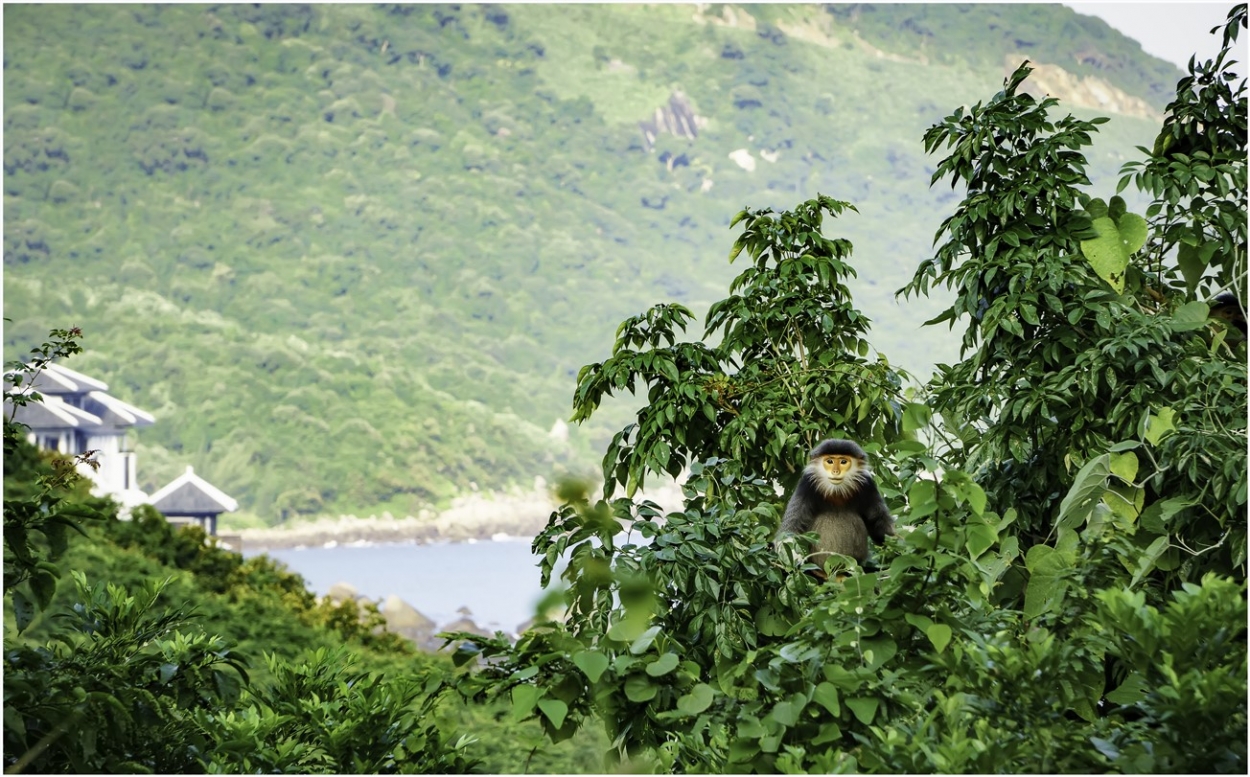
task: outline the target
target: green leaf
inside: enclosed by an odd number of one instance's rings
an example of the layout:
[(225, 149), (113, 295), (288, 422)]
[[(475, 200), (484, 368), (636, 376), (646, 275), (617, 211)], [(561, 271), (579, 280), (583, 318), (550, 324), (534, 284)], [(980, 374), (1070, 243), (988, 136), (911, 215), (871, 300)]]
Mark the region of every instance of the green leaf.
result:
[(1183, 242), (1179, 244), (1177, 255), (1177, 263), (1186, 285), (1187, 292), (1191, 294), (1195, 291), (1207, 267), (1207, 262), (1203, 260), (1202, 255), (1198, 247)]
[(944, 624), (933, 624), (925, 630), (926, 635), (930, 640), (939, 654), (942, 653), (952, 638), (952, 631), (950, 627)]
[(35, 607), (21, 591), (16, 589), (12, 591), (12, 604), (18, 633), (20, 633), (28, 627), (34, 618), (36, 613)]
[(701, 682), (692, 688), (691, 692), (679, 698), (677, 702), (678, 710), (688, 715), (695, 715), (703, 712), (710, 706), (714, 698), (715, 693), (712, 687)]
[(160, 684), (165, 685), (169, 683), (179, 669), (178, 665), (171, 663), (162, 663), (159, 668), (159, 680)]
[(624, 686), (625, 693), (628, 699), (635, 702), (645, 702), (655, 697), (658, 691), (658, 687), (646, 676), (641, 674), (634, 674), (627, 679)]
[(647, 665), (645, 670), (648, 675), (654, 677), (658, 677), (667, 674), (677, 667), (679, 663), (679, 657), (674, 653), (669, 652), (661, 656), (655, 661)]
[(904, 432), (912, 432), (927, 427), (931, 421), (932, 411), (928, 406), (917, 403), (908, 403), (904, 406), (903, 419), (903, 428)]
[(787, 727), (791, 727), (797, 724), (802, 709), (801, 706), (793, 701), (785, 700), (777, 703), (771, 711), (770, 716), (779, 723)]
[(597, 683), (610, 664), (607, 656), (596, 650), (582, 650), (572, 656), (573, 663), (584, 673), (591, 683)]
[(846, 700), (846, 705), (853, 713), (858, 720), (865, 725), (870, 725), (876, 713), (879, 703), (879, 699), (870, 697), (868, 698), (855, 698)]
[(1146, 441), (1153, 445), (1157, 446), (1162, 439), (1175, 430), (1174, 422), (1176, 411), (1169, 407), (1165, 407), (1148, 416), (1146, 428), (1144, 435)]
[(29, 580), (30, 587), (40, 608), (45, 610), (50, 605), (56, 588), (57, 576), (46, 569), (38, 568), (31, 572)]
[(823, 707), (836, 717), (840, 716), (841, 710), (838, 693), (836, 687), (831, 683), (827, 681), (823, 681), (814, 688), (813, 695), (813, 700)]
[(1126, 483), (1134, 484), (1139, 467), (1138, 457), (1130, 451), (1125, 453), (1114, 453), (1110, 454), (1109, 468), (1112, 474), (1117, 476)]
[(1190, 331), (1202, 328), (1210, 317), (1210, 308), (1207, 303), (1200, 301), (1191, 301), (1177, 310), (1172, 316), (1171, 327), (1175, 332)]
[(1128, 705), (1133, 704), (1145, 698), (1147, 694), (1148, 684), (1144, 677), (1137, 671), (1128, 676), (1118, 688), (1106, 694), (1107, 700), (1118, 705)]
[(640, 655), (648, 650), (661, 630), (660, 626), (652, 626), (646, 630), (633, 641), (629, 648), (630, 653), (634, 655)]
[(976, 559), (996, 542), (998, 538), (997, 533), (994, 528), (985, 524), (970, 524), (966, 531), (966, 546), (972, 559)]
[(513, 720), (519, 722), (528, 716), (532, 711), (542, 692), (538, 687), (526, 684), (514, 686), (511, 690), (512, 710)]
[(568, 705), (564, 702), (557, 699), (545, 698), (537, 701), (537, 706), (545, 717), (549, 720), (554, 728), (560, 728), (563, 724), (568, 711)]
[(1136, 586), (1144, 576), (1154, 569), (1160, 557), (1169, 547), (1169, 537), (1165, 535), (1156, 538), (1139, 558), (1138, 567), (1129, 586), (1131, 588)]
[(1023, 614), (1028, 619), (1034, 619), (1058, 606), (1066, 592), (1067, 582), (1063, 577), (1070, 568), (1063, 554), (1054, 548), (1044, 545), (1033, 545), (1026, 554), (1026, 566), (1030, 574), (1025, 599)]
[(1089, 461), (1079, 470), (1074, 483), (1060, 505), (1059, 526), (1067, 526), (1078, 525), (1088, 517), (1089, 513), (1101, 498), (1108, 477), (1110, 473), (1110, 454), (1104, 454)]
[(1116, 223), (1109, 217), (1093, 218), (1092, 226), (1098, 236), (1092, 239), (1082, 240), (1080, 244), (1082, 253), (1098, 275), (1118, 293), (1124, 293), (1125, 270), (1129, 261), (1130, 253), (1117, 228)]
[(984, 490), (975, 482), (970, 480), (960, 485), (960, 489), (973, 512), (978, 516), (983, 514), (987, 505), (987, 497)]
[(1142, 529), (1156, 535), (1168, 533), (1167, 522), (1178, 513), (1196, 503), (1185, 498), (1175, 497), (1153, 503), (1142, 512), (1140, 518), (1140, 524)]

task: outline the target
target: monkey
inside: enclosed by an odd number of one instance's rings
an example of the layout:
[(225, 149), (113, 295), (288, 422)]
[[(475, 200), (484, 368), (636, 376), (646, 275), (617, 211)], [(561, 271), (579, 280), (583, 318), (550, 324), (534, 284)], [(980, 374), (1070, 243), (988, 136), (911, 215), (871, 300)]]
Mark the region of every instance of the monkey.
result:
[(1210, 305), (1212, 317), (1221, 318), (1237, 329), (1244, 337), (1247, 333), (1247, 326), (1245, 313), (1238, 298), (1231, 291), (1224, 291), (1212, 298)]
[(868, 536), (880, 545), (887, 535), (895, 535), (894, 521), (876, 485), (864, 450), (851, 440), (830, 439), (822, 442), (811, 451), (808, 462), (788, 503), (780, 526), (774, 539), (774, 545), (779, 548), (784, 536), (815, 532), (820, 535), (811, 557), (820, 564), (833, 552), (853, 557), (862, 565), (868, 556)]

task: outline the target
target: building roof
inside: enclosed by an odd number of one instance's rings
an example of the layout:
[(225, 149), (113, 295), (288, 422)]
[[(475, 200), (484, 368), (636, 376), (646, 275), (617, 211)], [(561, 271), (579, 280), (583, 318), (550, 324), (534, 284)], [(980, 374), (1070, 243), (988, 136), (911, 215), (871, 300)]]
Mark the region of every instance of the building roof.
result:
[(55, 363), (49, 363), (23, 386), (28, 390), (32, 389), (44, 395), (75, 394), (108, 390), (107, 384)]
[(32, 401), (15, 409), (10, 399), (4, 402), (4, 416), (24, 425), (35, 431), (64, 429), (69, 428), (87, 430), (99, 429), (105, 425), (101, 418), (91, 413), (64, 402), (60, 397), (48, 395), (41, 401)]
[[(5, 415), (35, 430), (49, 430), (70, 428), (85, 430), (110, 430), (152, 425), (157, 420), (151, 414), (107, 394), (108, 384), (54, 363), (50, 363), (20, 388), (22, 395), (37, 391), (42, 397), (42, 401), (30, 401), (13, 415), (12, 402), (5, 401)], [(12, 389), (11, 372), (5, 375), (6, 389)]]
[(151, 495), (149, 502), (155, 509), (167, 516), (195, 516), (235, 511), (238, 506), (236, 501), (203, 479), (195, 475), (191, 466), (187, 466), (185, 473)]
[(87, 408), (100, 417), (103, 422), (114, 427), (131, 426), (146, 426), (154, 424), (156, 419), (149, 413), (109, 395), (101, 391), (96, 390), (88, 393)]

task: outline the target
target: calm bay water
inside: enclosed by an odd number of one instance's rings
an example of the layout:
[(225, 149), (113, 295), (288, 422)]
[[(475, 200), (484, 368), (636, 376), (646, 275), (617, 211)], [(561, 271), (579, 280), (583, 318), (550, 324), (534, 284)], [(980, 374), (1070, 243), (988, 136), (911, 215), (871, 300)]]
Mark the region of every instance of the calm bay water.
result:
[(324, 595), (336, 582), (350, 583), (363, 596), (380, 601), (393, 593), (442, 626), (461, 617), (456, 610), (467, 606), (475, 623), (487, 629), (515, 633), (517, 626), (533, 616), (534, 607), (542, 595), (537, 558), (531, 554), (529, 538), (513, 538), (471, 543), (395, 544), (303, 548), (245, 552), (248, 557), (264, 552), (304, 577), (312, 591)]

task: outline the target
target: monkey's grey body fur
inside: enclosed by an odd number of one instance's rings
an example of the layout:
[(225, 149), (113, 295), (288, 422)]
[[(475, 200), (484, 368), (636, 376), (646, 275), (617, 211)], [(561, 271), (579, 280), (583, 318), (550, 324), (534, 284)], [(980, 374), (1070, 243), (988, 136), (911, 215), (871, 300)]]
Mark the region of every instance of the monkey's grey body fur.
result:
[[(788, 504), (776, 538), (778, 544), (784, 536), (816, 532), (820, 538), (811, 549), (811, 559), (821, 565), (831, 552), (847, 555), (862, 563), (868, 556), (868, 537), (878, 544), (884, 541), (885, 536), (894, 534), (894, 521), (871, 475), (864, 452), (856, 443), (843, 440), (827, 440), (812, 451), (812, 462), (804, 471)], [(832, 487), (824, 479), (824, 474), (817, 463), (821, 457), (832, 453), (852, 456), (860, 463), (851, 482), (841, 487)]]

